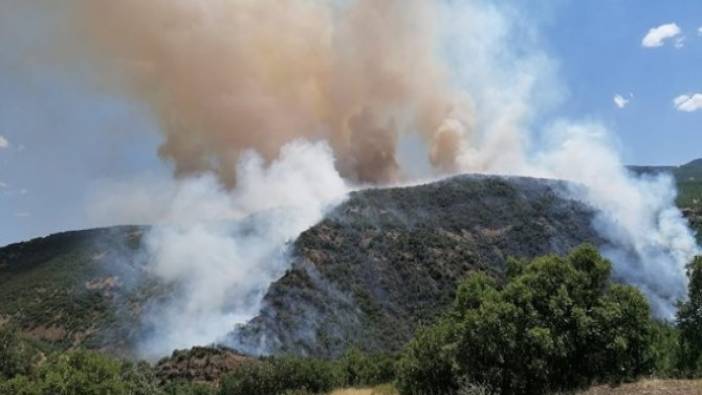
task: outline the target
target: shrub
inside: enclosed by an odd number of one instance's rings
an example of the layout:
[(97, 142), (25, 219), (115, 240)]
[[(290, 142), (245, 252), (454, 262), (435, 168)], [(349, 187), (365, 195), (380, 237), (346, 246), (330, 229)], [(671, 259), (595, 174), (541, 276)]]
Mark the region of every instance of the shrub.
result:
[(653, 321), (651, 328), (651, 346), (649, 359), (653, 362), (652, 369), (652, 374), (658, 378), (673, 378), (681, 376), (678, 363), (681, 353), (679, 342), (679, 331), (676, 326), (668, 322), (662, 321)]
[(680, 331), (680, 357), (678, 363), (679, 369), (687, 376), (699, 376), (702, 372), (702, 257), (696, 257), (688, 268), (689, 285), (688, 286), (688, 300), (680, 303), (677, 315), (677, 325)]
[(362, 352), (355, 348), (350, 348), (336, 364), (340, 383), (344, 386), (372, 386), (392, 382), (395, 377), (395, 360), (393, 356), (382, 354), (367, 354)]
[(10, 323), (0, 327), (0, 379), (4, 378), (10, 379), (18, 375), (26, 375), (31, 371), (33, 363), (37, 354), (28, 343), (22, 340), (16, 327)]
[(401, 394), (419, 395), (424, 394), (446, 394), (453, 393), (458, 387), (455, 370), (453, 365), (454, 347), (453, 343), (456, 331), (454, 322), (447, 319), (434, 326), (420, 329), (413, 340), (405, 347), (397, 365), (397, 374), (396, 387)]
[[(150, 366), (143, 362), (138, 364), (126, 363), (99, 353), (81, 350), (55, 354), (51, 355), (37, 367), (33, 367), (26, 375), (16, 375), (11, 379), (0, 383), (0, 395), (20, 394), (31, 395), (37, 394), (68, 395), (100, 395), (104, 394), (119, 395), (158, 395), (164, 393), (159, 386)], [(205, 392), (171, 392), (178, 395), (203, 394)]]
[(194, 383), (187, 381), (171, 381), (164, 384), (162, 390), (165, 395), (212, 395), (216, 392), (214, 388), (205, 384)]
[(272, 358), (255, 363), (242, 365), (223, 379), (220, 394), (225, 395), (269, 395), (282, 394), (287, 391), (304, 390), (313, 393), (327, 392), (339, 384), (338, 376), (332, 364), (326, 361), (310, 358), (283, 357), (281, 358)]

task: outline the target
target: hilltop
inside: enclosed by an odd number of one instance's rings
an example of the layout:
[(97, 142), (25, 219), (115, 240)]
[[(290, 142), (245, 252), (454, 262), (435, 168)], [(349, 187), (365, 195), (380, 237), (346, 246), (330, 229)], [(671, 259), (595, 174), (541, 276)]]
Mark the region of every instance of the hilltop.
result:
[(262, 345), (267, 352), (325, 356), (337, 356), (351, 345), (366, 350), (396, 351), (412, 336), (418, 325), (431, 322), (453, 301), (457, 282), (473, 270), (485, 271), (498, 278), (502, 278), (507, 257), (529, 258), (550, 253), (562, 255), (583, 242), (602, 243), (591, 227), (592, 211), (581, 203), (564, 197), (565, 183), (541, 179), (476, 176), (459, 176), (431, 184), (405, 188), (373, 189), (354, 193), (320, 223), (303, 233), (295, 243), (292, 268), (278, 281), (270, 286), (261, 315), (232, 335), (243, 350), (257, 352)]
[[(261, 314), (247, 325), (233, 331), (231, 338), (244, 352), (271, 351), (327, 356), (337, 355), (351, 344), (366, 350), (394, 351), (403, 345), (421, 324), (430, 322), (452, 302), (456, 282), (471, 271), (482, 270), (501, 278), (508, 256), (527, 258), (550, 253), (562, 254), (582, 242), (604, 243), (590, 226), (593, 213), (589, 208), (562, 193), (567, 183), (539, 179), (481, 176), (459, 176), (430, 184), (386, 189), (371, 189), (354, 192), (345, 203), (334, 209), (325, 219), (302, 234), (290, 247), (293, 257), (290, 269), (269, 287)], [(57, 234), (0, 248), (0, 324), (15, 323), (31, 338), (52, 348), (64, 349), (82, 346), (122, 356), (133, 356), (140, 337), (149, 329), (141, 320), (142, 312), (155, 302), (168, 297), (174, 286), (160, 283), (146, 269), (149, 260), (140, 247), (148, 227), (127, 226)], [(698, 203), (702, 159), (674, 169), (681, 191), (680, 206), (698, 230), (702, 225), (702, 209)]]

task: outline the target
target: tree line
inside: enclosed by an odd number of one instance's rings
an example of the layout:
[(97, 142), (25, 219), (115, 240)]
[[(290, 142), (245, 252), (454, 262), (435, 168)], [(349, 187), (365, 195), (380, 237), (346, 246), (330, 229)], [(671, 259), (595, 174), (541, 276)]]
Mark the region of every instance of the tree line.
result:
[(289, 356), (263, 358), (235, 369), (226, 376), (218, 386), (185, 382), (162, 382), (148, 364), (122, 361), (94, 352), (81, 350), (55, 353), (41, 352), (8, 324), (0, 330), (0, 394), (42, 395), (47, 394), (211, 394), (232, 395), (325, 394), (334, 388), (368, 386), (392, 382), (400, 395), (468, 394), (478, 387), (483, 393), (508, 395), (553, 393), (584, 388), (594, 384), (632, 381), (642, 376), (691, 378), (702, 376), (702, 256), (688, 266), (689, 297), (679, 303), (675, 322), (657, 321), (652, 317), (647, 299), (634, 287), (613, 282), (611, 278), (612, 266), (594, 247), (585, 244), (564, 257), (550, 255), (530, 260), (509, 259), (505, 277), (499, 280), (477, 271), (460, 282), (452, 307), (433, 325), (422, 327), (398, 355), (367, 354), (353, 348), (337, 361)]

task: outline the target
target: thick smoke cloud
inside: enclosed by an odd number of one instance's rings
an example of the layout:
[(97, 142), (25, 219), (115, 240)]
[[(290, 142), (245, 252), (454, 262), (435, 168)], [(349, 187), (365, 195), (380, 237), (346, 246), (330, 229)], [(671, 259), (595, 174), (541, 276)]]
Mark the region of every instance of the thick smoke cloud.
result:
[(454, 150), (445, 143), (452, 133), (444, 126), (437, 141), (435, 137), (444, 118), (451, 110), (452, 94), (445, 65), (437, 57), (437, 9), (428, 2), (417, 0), (330, 2), (307, 0), (210, 0), (206, 1), (138, 0), (104, 1), (74, 0), (75, 16), (94, 55), (107, 66), (106, 71), (120, 71), (120, 88), (149, 105), (159, 117), (165, 136), (159, 155), (173, 161), (177, 175), (214, 171), (229, 188), (236, 184), (235, 165), (243, 150), (254, 149), (268, 161), (275, 158), (283, 145), (297, 138), (324, 139), (330, 143), (336, 154), (339, 169), (345, 177), (364, 182), (386, 182), (396, 180), (400, 170), (394, 153), (400, 130), (420, 131), (439, 152), (432, 156), (438, 162), (449, 163)]
[(175, 296), (150, 307), (144, 317), (148, 335), (141, 341), (140, 350), (143, 357), (155, 359), (169, 353), (175, 348), (183, 348), (210, 343), (223, 337), (238, 324), (243, 324), (255, 316), (269, 284), (280, 277), (287, 268), (287, 247), (298, 235), (321, 219), (327, 207), (342, 200), (349, 189), (334, 168), (333, 154), (326, 144), (295, 141), (284, 146), (278, 159), (265, 167), (261, 157), (253, 152), (244, 152), (237, 167), (239, 178), (235, 192), (227, 192), (213, 176), (207, 175), (177, 182), (166, 199), (160, 202), (162, 209), (154, 220), (160, 222), (146, 234), (144, 249), (150, 263), (148, 267), (151, 274), (178, 289)]
[[(537, 23), (505, 2), (482, 1), (360, 0), (329, 1), (307, 0), (70, 0), (69, 16), (77, 29), (69, 53), (89, 56), (103, 85), (148, 106), (160, 121), (165, 140), (158, 154), (172, 162), (180, 180), (159, 195), (129, 191), (134, 196), (164, 196), (161, 208), (144, 209), (145, 200), (100, 201), (100, 208), (124, 215), (128, 211), (165, 221), (149, 235), (147, 246), (154, 259), (153, 271), (161, 278), (182, 285), (182, 298), (155, 311), (149, 317), (160, 323), (158, 335), (145, 341), (145, 352), (156, 355), (173, 348), (215, 341), (230, 327), (255, 315), (262, 291), (285, 267), (285, 244), (320, 218), (325, 207), (347, 191), (344, 183), (373, 183), (412, 182), (416, 180), (397, 156), (397, 145), (409, 134), (420, 135), (417, 161), (427, 161), (433, 170), (429, 177), (464, 171), (563, 178), (578, 183), (570, 193), (599, 211), (594, 226), (611, 242), (604, 251), (614, 262), (618, 277), (642, 287), (660, 316), (670, 317), (677, 299), (685, 294), (685, 265), (698, 250), (688, 226), (675, 206), (673, 182), (665, 177), (636, 177), (626, 172), (604, 129), (595, 123), (559, 120), (543, 131), (544, 115), (568, 95), (558, 80), (557, 64), (541, 48)], [(222, 220), (250, 218), (228, 225)]]

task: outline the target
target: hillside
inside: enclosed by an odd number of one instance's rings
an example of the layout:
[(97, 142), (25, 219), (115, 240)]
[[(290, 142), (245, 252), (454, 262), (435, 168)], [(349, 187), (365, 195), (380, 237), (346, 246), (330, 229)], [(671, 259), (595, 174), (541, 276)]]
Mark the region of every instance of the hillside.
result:
[(507, 257), (532, 257), (550, 253), (563, 254), (584, 241), (599, 243), (599, 239), (590, 226), (592, 212), (580, 203), (561, 197), (560, 191), (566, 185), (560, 182), (522, 178), (460, 176), (432, 184), (408, 188), (376, 189), (355, 193), (318, 225), (303, 233), (294, 244), (294, 265), (281, 279), (272, 285), (265, 299), (265, 306), (260, 316), (232, 336), (241, 350), (332, 356), (338, 355), (351, 345), (367, 350), (396, 351), (411, 337), (418, 325), (430, 322), (452, 302), (457, 281), (473, 270), (482, 270), (501, 278)]
[[(0, 317), (0, 323), (12, 321), (24, 330), (29, 337), (61, 349), (80, 345), (117, 354), (129, 354), (134, 339), (138, 336), (138, 327), (133, 324), (138, 321), (141, 307), (160, 292), (165, 291), (163, 287), (150, 281), (143, 271), (144, 262), (138, 252), (144, 228), (136, 227), (117, 227), (113, 228), (68, 232), (11, 245), (0, 249)], [(139, 283), (126, 281), (135, 278), (144, 278)]]
[[(550, 253), (563, 253), (584, 241), (601, 242), (590, 227), (591, 211), (580, 203), (561, 197), (564, 183), (537, 179), (472, 176), (461, 176), (430, 184), (403, 188), (363, 190), (355, 193), (317, 225), (302, 234), (292, 245), (294, 258), (291, 269), (269, 288), (262, 314), (230, 337), (246, 352), (269, 351), (321, 355), (337, 355), (350, 345), (373, 350), (397, 350), (421, 323), (433, 320), (452, 300), (456, 281), (472, 270), (483, 270), (501, 276), (507, 256), (528, 257)], [(149, 329), (142, 326), (141, 313), (150, 303), (168, 296), (169, 288), (151, 278), (145, 268), (146, 258), (139, 246), (146, 227), (119, 227), (58, 234), (0, 248), (0, 324), (16, 322), (26, 334), (38, 341), (60, 349), (83, 346), (130, 357), (140, 336)], [(700, 229), (702, 214), (696, 190), (696, 172), (679, 181), (684, 190), (685, 213)], [(700, 168), (697, 162), (681, 167), (687, 172)]]

